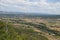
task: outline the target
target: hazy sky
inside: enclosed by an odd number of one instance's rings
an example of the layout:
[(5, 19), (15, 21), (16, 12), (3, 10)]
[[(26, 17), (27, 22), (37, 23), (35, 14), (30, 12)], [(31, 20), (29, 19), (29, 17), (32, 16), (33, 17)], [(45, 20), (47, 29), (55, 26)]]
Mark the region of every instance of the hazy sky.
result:
[(45, 13), (56, 14), (60, 14), (60, 0), (0, 0), (0, 11), (15, 11), (24, 12), (28, 12), (41, 13)]

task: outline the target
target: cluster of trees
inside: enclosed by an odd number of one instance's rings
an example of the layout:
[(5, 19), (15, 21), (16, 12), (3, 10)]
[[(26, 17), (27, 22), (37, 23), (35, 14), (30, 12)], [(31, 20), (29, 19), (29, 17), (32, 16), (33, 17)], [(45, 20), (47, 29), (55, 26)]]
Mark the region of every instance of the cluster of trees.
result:
[(60, 32), (56, 31), (58, 30), (51, 30), (50, 27), (49, 29), (45, 23), (42, 23), (36, 24), (32, 22), (27, 22), (23, 20), (18, 20), (20, 21), (15, 21), (18, 23), (27, 25), (32, 26), (41, 30), (42, 31), (47, 32), (52, 35), (52, 34), (59, 35), (60, 35)]

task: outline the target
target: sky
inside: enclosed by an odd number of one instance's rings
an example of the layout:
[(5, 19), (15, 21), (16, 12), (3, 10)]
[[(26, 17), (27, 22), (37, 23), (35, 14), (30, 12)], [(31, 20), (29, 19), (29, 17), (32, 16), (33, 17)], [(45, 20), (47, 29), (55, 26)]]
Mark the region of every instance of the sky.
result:
[(60, 14), (60, 0), (0, 0), (0, 11), (7, 11), (20, 12), (33, 13), (42, 13), (55, 14)]

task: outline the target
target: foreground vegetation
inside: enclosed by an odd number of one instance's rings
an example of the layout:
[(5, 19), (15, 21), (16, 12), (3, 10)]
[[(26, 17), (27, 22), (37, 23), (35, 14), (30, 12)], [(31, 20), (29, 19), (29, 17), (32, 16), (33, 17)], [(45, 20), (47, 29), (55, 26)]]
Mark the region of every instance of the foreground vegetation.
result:
[[(0, 22), (0, 40), (49, 40), (47, 38), (41, 35), (37, 35), (39, 34), (32, 29), (28, 29), (24, 26), (25, 27), (21, 26), (16, 28), (13, 24), (9, 23), (7, 24), (5, 22), (1, 21)], [(6, 30), (6, 25), (7, 25), (7, 29)]]

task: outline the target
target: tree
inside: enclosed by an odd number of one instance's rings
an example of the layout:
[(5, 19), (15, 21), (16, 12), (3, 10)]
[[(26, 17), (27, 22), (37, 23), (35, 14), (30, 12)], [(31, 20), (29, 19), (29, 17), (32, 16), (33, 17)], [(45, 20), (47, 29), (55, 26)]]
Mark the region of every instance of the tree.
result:
[(4, 27), (5, 26), (5, 22), (1, 21), (0, 22), (0, 28)]

